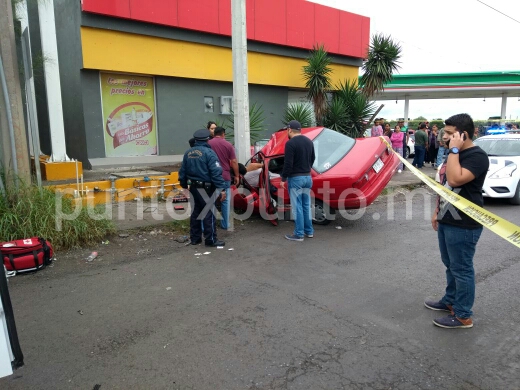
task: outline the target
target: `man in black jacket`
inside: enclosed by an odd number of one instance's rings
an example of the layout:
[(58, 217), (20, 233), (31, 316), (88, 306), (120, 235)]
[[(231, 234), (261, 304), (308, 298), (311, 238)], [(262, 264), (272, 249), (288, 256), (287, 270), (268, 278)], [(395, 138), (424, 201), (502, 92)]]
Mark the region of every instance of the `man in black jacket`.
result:
[(311, 170), (315, 159), (315, 155), (313, 142), (305, 136), (301, 136), (301, 125), (297, 120), (292, 120), (287, 125), (289, 141), (285, 144), (285, 155), (281, 186), (285, 189), (285, 183), (287, 180), (291, 204), (291, 208), (295, 222), (295, 227), (292, 235), (285, 235), (286, 239), (294, 241), (304, 241), (304, 235), (309, 238), (313, 238), (314, 229), (313, 231), (310, 203), (310, 191), (312, 184)]
[[(213, 247), (224, 246), (224, 242), (217, 239), (216, 229), (215, 206), (215, 200), (220, 196), (222, 200), (225, 200), (228, 184), (223, 180), (221, 167), (217, 156), (207, 142), (210, 138), (210, 130), (202, 129), (194, 133), (195, 145), (185, 153), (179, 175), (179, 181), (182, 188), (189, 188), (190, 194), (194, 202), (192, 212), (190, 218), (190, 237), (192, 245), (196, 245), (202, 242), (202, 234), (204, 233), (205, 245)], [(202, 232), (201, 220), (203, 221), (204, 231)]]

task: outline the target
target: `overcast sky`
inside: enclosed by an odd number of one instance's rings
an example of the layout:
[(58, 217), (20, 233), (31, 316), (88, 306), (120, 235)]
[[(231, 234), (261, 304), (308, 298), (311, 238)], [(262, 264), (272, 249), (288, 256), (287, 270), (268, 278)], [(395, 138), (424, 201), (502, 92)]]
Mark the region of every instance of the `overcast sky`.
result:
[[(369, 17), (370, 21), (370, 34), (381, 33), (391, 36), (402, 45), (401, 67), (398, 74), (509, 71), (520, 71), (520, 0), (447, 0), (425, 1), (400, 0), (396, 1), (380, 0), (308, 0), (321, 4)], [(500, 116), (501, 98), (489, 98), (484, 101), (480, 99), (422, 100), (411, 101), (409, 114), (411, 118), (422, 116), (429, 118), (446, 118), (455, 113), (466, 112), (476, 119), (486, 119), (490, 116)], [(393, 119), (404, 116), (404, 101), (383, 101), (384, 107), (380, 114), (387, 119)], [(520, 97), (508, 98), (507, 107), (507, 119), (520, 120)]]

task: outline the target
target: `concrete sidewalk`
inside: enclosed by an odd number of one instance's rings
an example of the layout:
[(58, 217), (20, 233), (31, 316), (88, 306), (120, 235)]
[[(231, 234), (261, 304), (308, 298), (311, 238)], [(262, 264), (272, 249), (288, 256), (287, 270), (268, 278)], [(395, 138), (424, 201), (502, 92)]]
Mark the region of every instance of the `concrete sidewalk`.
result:
[[(112, 219), (115, 224), (118, 231), (133, 229), (148, 226), (158, 225), (170, 222), (174, 220), (181, 220), (189, 218), (189, 204), (185, 202), (184, 203), (158, 202), (143, 202), (132, 201), (128, 202), (123, 202), (112, 205)], [(396, 173), (385, 188), (392, 191), (396, 188), (421, 185), (422, 181), (407, 168), (402, 173)], [(422, 170), (422, 172), (432, 178), (435, 178), (436, 170), (426, 165)], [(175, 206), (184, 208), (181, 210), (175, 210)]]

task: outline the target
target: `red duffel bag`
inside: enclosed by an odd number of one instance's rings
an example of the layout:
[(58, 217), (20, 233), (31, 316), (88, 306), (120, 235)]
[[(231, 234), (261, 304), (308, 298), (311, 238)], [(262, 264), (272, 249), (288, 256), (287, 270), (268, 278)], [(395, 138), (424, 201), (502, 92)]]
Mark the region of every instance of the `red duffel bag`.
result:
[(0, 251), (4, 266), (9, 271), (25, 272), (38, 270), (50, 264), (53, 258), (53, 252), (51, 244), (43, 238), (36, 237), (0, 243)]

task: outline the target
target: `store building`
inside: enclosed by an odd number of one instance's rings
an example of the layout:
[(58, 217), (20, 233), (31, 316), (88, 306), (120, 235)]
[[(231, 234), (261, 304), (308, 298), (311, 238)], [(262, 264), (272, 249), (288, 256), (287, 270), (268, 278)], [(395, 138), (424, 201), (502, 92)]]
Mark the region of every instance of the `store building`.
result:
[[(166, 163), (178, 161), (188, 146), (188, 140), (196, 129), (204, 127), (208, 120), (222, 121), (232, 107), (231, 0), (54, 0), (56, 31), (67, 156), (82, 162), (84, 168), (127, 164)], [(249, 103), (261, 105), (264, 113), (267, 136), (281, 127), (284, 110), (288, 103), (305, 96), (302, 68), (313, 44), (323, 44), (333, 59), (333, 80), (357, 79), (369, 42), (369, 18), (301, 0), (247, 0), (247, 19), (249, 82)], [(41, 149), (45, 154), (51, 153), (47, 106), (43, 83), (36, 86)], [(32, 54), (41, 53), (37, 6), (30, 1), (28, 8)]]

